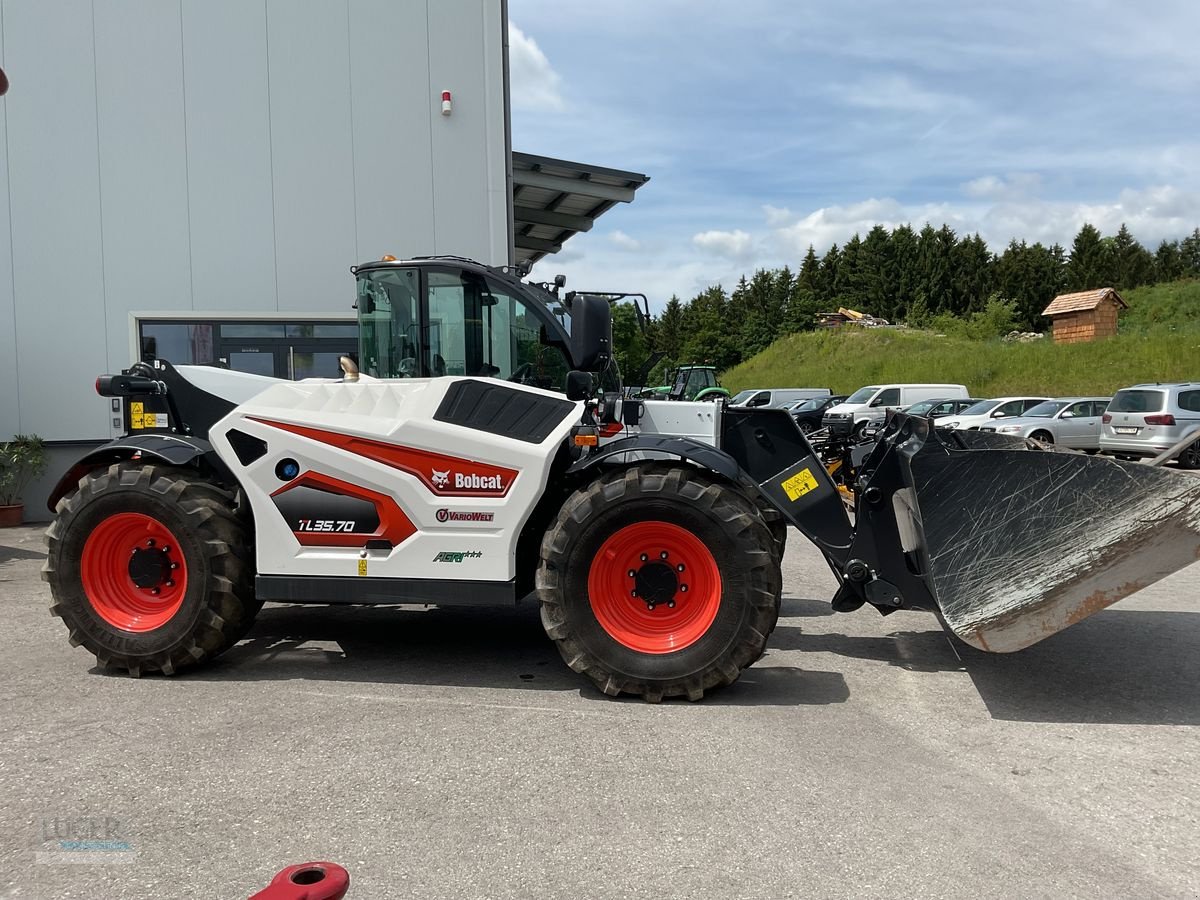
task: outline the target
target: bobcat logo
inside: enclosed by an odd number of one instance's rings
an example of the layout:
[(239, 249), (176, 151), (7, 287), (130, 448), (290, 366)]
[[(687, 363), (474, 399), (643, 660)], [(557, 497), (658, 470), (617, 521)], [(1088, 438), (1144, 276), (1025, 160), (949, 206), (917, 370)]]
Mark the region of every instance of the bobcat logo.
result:
[(447, 486), (449, 481), (450, 470), (441, 471), (434, 469), (432, 472), (431, 480), (434, 486), (438, 488), (443, 488)]

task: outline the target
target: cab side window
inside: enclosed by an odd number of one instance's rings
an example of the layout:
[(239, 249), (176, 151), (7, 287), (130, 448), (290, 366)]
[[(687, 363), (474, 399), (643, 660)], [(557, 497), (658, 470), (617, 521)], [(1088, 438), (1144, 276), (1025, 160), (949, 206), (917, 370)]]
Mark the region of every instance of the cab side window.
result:
[(891, 407), (898, 406), (900, 402), (900, 388), (890, 388), (880, 392), (872, 403), (872, 406), (883, 407)]

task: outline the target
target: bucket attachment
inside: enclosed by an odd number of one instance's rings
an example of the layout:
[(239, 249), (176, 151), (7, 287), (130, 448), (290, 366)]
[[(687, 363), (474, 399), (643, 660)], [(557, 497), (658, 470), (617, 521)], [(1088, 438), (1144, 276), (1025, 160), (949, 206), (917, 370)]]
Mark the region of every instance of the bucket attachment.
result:
[[(1200, 476), (1063, 450), (1037, 448), (1001, 435), (933, 430), (928, 420), (897, 415), (860, 472), (853, 557), (866, 558), (883, 586), (900, 586), (893, 605), (920, 606), (926, 588), (950, 631), (975, 648), (996, 652), (1017, 651), (1070, 626), (1200, 558)], [(865, 598), (873, 603), (890, 592), (866, 584)]]

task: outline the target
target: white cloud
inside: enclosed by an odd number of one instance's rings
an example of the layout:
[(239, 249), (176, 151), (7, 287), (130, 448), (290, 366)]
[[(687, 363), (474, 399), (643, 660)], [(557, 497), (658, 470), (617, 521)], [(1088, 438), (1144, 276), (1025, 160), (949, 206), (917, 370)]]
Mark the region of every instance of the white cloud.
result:
[(968, 197), (993, 200), (1012, 199), (1033, 196), (1041, 186), (1041, 177), (1035, 173), (1015, 173), (1003, 178), (993, 175), (981, 176), (962, 185), (963, 191)]
[(641, 249), (641, 242), (622, 231), (616, 230), (609, 236), (609, 240), (613, 245), (622, 250), (632, 252), (637, 251)]
[(560, 92), (561, 78), (535, 41), (510, 22), (509, 27), (509, 67), (512, 105), (515, 109), (535, 111), (562, 111), (566, 105)]
[(833, 85), (831, 89), (834, 96), (849, 105), (863, 109), (910, 113), (930, 113), (943, 114), (970, 109), (973, 104), (964, 97), (923, 88), (907, 76), (896, 74), (869, 76), (852, 83)]
[(793, 216), (790, 210), (786, 208), (776, 207), (769, 204), (764, 204), (763, 209), (768, 227), (778, 227), (786, 224), (792, 220)]
[(752, 247), (752, 238), (750, 234), (739, 229), (731, 231), (712, 230), (696, 234), (692, 239), (692, 243), (706, 253), (731, 259), (745, 259), (751, 255)]

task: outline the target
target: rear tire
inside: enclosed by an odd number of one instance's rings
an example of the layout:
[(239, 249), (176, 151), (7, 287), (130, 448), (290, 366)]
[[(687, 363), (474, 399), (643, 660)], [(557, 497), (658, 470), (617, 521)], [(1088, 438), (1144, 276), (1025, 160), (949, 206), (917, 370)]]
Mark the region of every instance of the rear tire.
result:
[(1177, 466), (1182, 469), (1200, 469), (1200, 440), (1193, 443), (1182, 451), (1177, 459)]
[(684, 465), (648, 464), (609, 472), (570, 496), (544, 538), (536, 583), (543, 625), (569, 666), (592, 680), (606, 695), (633, 694), (652, 702), (676, 695), (698, 700), (708, 691), (731, 683), (762, 654), (779, 612), (781, 583), (776, 544), (757, 507), (742, 492)]
[(49, 583), (53, 600), (51, 612), (66, 623), (72, 644), (92, 651), (100, 665), (124, 669), (134, 676), (156, 671), (169, 675), (212, 658), (229, 648), (248, 631), (261, 604), (253, 595), (252, 568), (242, 555), (250, 552), (250, 533), (231, 507), (229, 496), (194, 473), (152, 465), (119, 463), (83, 476), (78, 489), (59, 502), (56, 518), (46, 533), (49, 551), (42, 578)]

